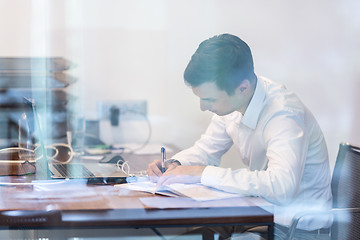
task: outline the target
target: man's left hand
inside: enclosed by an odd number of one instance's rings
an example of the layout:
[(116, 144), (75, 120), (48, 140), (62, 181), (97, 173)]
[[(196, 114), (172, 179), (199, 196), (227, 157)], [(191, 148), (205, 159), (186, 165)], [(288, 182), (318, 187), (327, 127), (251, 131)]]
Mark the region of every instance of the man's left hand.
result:
[(206, 166), (184, 166), (180, 165), (175, 168), (171, 169), (169, 169), (160, 177), (158, 181), (157, 186), (166, 185), (174, 183), (200, 183), (201, 181), (201, 176)]

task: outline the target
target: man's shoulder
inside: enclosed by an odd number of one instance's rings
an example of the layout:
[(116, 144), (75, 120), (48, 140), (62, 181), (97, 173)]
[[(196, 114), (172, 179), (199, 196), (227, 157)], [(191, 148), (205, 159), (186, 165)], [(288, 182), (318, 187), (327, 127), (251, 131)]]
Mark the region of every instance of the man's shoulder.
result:
[(288, 91), (285, 85), (281, 83), (277, 82), (265, 77), (260, 76), (258, 79), (258, 80), (264, 89), (268, 96), (277, 96), (282, 94)]
[(282, 84), (263, 77), (259, 80), (263, 82), (262, 83), (265, 90), (266, 94), (262, 111), (261, 116), (262, 119), (271, 119), (275, 117), (275, 116), (288, 115), (296, 116), (302, 119), (305, 115), (308, 110), (304, 105), (300, 98), (292, 91), (288, 89)]

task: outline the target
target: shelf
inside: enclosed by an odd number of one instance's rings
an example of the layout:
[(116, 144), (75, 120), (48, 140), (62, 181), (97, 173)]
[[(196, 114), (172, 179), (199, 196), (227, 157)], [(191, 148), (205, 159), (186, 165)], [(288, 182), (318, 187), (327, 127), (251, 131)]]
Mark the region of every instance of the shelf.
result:
[(69, 61), (61, 57), (0, 57), (0, 71), (14, 71), (18, 72), (21, 71), (44, 72), (60, 72), (68, 70), (76, 66)]
[(75, 77), (70, 76), (65, 73), (61, 72), (53, 73), (45, 73), (37, 72), (33, 73), (29, 72), (11, 72), (5, 71), (7, 72), (0, 72), (0, 89), (17, 88), (46, 89), (56, 89), (65, 88), (77, 81)]

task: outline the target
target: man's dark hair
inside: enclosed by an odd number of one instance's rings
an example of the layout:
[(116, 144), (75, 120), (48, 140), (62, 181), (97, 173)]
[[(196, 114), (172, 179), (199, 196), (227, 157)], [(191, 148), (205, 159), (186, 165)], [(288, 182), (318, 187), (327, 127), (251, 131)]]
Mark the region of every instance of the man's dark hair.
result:
[(242, 81), (246, 79), (252, 82), (256, 79), (251, 51), (248, 45), (238, 37), (230, 34), (221, 34), (213, 37), (202, 42), (194, 54), (185, 70), (184, 75), (185, 83), (193, 87), (196, 87), (206, 82), (214, 82), (219, 89), (226, 91), (229, 95), (233, 94), (235, 89), (239, 86)]

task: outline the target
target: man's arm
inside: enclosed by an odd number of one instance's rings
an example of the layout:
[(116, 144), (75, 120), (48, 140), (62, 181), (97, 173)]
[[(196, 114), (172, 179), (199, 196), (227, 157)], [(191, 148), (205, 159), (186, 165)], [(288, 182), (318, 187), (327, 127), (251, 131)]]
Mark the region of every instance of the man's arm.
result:
[(202, 175), (201, 182), (205, 185), (235, 193), (254, 196), (260, 196), (274, 203), (281, 204), (289, 203), (298, 191), (304, 169), (309, 141), (309, 137), (304, 125), (303, 121), (295, 116), (284, 115), (280, 116), (276, 116), (268, 122), (264, 131), (264, 144), (266, 152), (267, 163), (267, 168), (263, 170), (251, 170), (246, 168), (242, 168), (237, 170), (226, 169), (212, 166), (206, 168)]
[(178, 153), (171, 157), (177, 160), (182, 164), (186, 166), (195, 165), (207, 166), (209, 165), (218, 166), (220, 163), (222, 155), (229, 150), (233, 143), (226, 131), (224, 119), (225, 118), (214, 115), (205, 133), (201, 137), (193, 146)]
[[(221, 157), (232, 145), (232, 141), (226, 132), (225, 125), (222, 118), (215, 115), (212, 120), (207, 129), (207, 130), (201, 137), (192, 147), (182, 151), (172, 157), (173, 162), (167, 166), (166, 170), (167, 178), (169, 178), (177, 174), (184, 176), (187, 171), (193, 175), (201, 176), (204, 166), (211, 165), (219, 165)], [(148, 175), (154, 180), (159, 177), (163, 175), (161, 172), (161, 164), (160, 160), (156, 160), (147, 166)], [(181, 172), (179, 170), (170, 172), (168, 171), (180, 165), (182, 165)], [(190, 165), (194, 166), (193, 170)], [(189, 167), (190, 168), (185, 168), (185, 166)]]
[(206, 166), (202, 166), (196, 165), (194, 166), (178, 166), (174, 168), (170, 169), (169, 169), (160, 177), (158, 181), (158, 185), (166, 185), (174, 183), (200, 183), (201, 181), (201, 176)]

